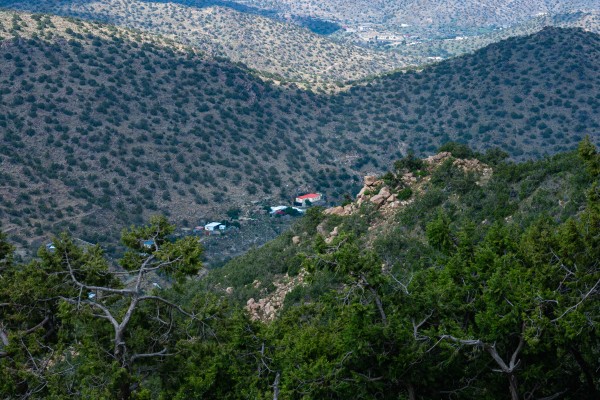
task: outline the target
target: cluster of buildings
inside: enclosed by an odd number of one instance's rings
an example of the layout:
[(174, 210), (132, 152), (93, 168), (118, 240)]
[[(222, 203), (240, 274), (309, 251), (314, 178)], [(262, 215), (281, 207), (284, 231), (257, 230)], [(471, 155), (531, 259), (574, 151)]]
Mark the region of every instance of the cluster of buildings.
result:
[(222, 222), (211, 222), (201, 226), (197, 226), (191, 231), (195, 234), (206, 234), (208, 235), (213, 234), (217, 232), (221, 232), (226, 230), (228, 225)]

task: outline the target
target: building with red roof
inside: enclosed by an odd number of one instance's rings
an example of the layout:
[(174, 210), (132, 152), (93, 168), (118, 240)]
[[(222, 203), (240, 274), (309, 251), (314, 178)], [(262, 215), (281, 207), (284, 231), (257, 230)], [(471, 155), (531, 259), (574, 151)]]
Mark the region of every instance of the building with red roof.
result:
[(323, 197), (321, 193), (309, 193), (295, 198), (295, 203), (299, 204), (303, 206), (306, 205), (307, 202), (311, 203), (311, 204), (322, 200)]

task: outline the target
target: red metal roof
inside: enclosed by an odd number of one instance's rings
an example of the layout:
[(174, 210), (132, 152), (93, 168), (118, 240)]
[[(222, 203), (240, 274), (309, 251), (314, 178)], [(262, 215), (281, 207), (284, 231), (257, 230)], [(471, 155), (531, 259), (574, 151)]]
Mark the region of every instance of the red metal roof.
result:
[(317, 198), (321, 196), (319, 194), (311, 193), (312, 194), (301, 195), (303, 196), (298, 196), (297, 199), (301, 199), (302, 200), (306, 199)]

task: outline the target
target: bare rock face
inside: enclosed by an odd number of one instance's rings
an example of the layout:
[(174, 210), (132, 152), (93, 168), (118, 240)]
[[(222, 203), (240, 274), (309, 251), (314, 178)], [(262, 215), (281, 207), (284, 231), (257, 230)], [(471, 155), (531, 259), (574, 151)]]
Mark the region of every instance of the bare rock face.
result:
[(324, 225), (325, 225), (325, 221), (324, 221), (317, 226), (316, 230), (318, 234), (324, 237), (327, 236), (327, 232)]
[(479, 179), (477, 182), (478, 185), (482, 185), (486, 183), (490, 180), (493, 173), (493, 169), (486, 164), (476, 159), (456, 159), (453, 164), (464, 171), (466, 173), (474, 173), (479, 175)]
[(339, 228), (336, 226), (329, 234), (329, 236), (325, 238), (325, 242), (328, 244), (331, 244), (335, 238), (339, 235)]
[(338, 206), (336, 207), (330, 208), (325, 210), (324, 213), (326, 215), (336, 215), (343, 216), (345, 215), (345, 211), (344, 207), (340, 206)]
[(441, 164), (452, 156), (453, 155), (449, 152), (440, 152), (440, 153), (427, 157), (427, 158), (423, 160), (430, 165), (430, 166), (435, 167)]
[[(370, 203), (374, 205), (377, 210), (390, 212), (394, 209), (407, 206), (414, 201), (414, 196), (409, 199), (400, 201), (396, 194), (392, 194), (392, 190), (382, 180), (378, 180), (376, 176), (369, 175), (364, 177), (364, 186), (356, 196), (356, 201), (345, 206), (339, 206), (328, 209), (324, 211), (325, 215), (349, 216), (358, 211), (363, 203)], [(453, 163), (464, 171), (477, 173), (480, 177), (477, 183), (483, 185), (489, 181), (493, 172), (492, 168), (476, 159), (454, 159)], [(406, 172), (401, 176), (397, 176), (401, 181), (404, 187), (410, 187), (414, 191), (418, 192), (423, 185), (429, 181), (429, 176), (418, 178), (411, 172)], [(449, 152), (442, 152), (422, 160), (428, 164), (427, 169), (432, 172), (446, 161), (452, 159), (452, 154)], [(320, 226), (316, 229), (326, 240), (331, 237), (326, 231)]]
[(276, 288), (274, 292), (269, 294), (268, 296), (257, 301), (253, 298), (251, 298), (247, 301), (246, 308), (252, 320), (257, 321), (265, 322), (273, 321), (276, 317), (278, 311), (283, 306), (286, 295), (299, 285), (304, 285), (305, 276), (309, 273), (305, 270), (302, 270), (296, 277), (290, 278), (287, 274), (278, 281), (274, 282), (273, 283)]
[(413, 185), (417, 183), (417, 179), (412, 172), (407, 172), (401, 178), (403, 183), (408, 186)]

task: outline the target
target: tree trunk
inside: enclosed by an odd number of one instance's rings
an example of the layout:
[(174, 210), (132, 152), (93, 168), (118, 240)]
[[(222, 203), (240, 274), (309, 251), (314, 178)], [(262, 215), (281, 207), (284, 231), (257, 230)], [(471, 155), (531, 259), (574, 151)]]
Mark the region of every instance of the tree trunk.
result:
[(131, 388), (128, 371), (125, 371), (126, 376), (120, 377), (121, 381), (119, 385), (119, 389), (118, 398), (120, 400), (129, 400), (131, 397)]
[(511, 373), (508, 378), (509, 380), (509, 387), (511, 396), (511, 400), (519, 400), (517, 377), (513, 374)]
[(571, 345), (569, 347), (569, 351), (573, 356), (575, 360), (579, 366), (585, 378), (586, 384), (588, 388), (588, 392), (589, 398), (600, 398), (600, 394), (597, 390), (594, 381), (594, 373), (577, 348)]
[(408, 385), (407, 383), (407, 388), (409, 400), (416, 400), (416, 396), (415, 392), (414, 385), (409, 383)]
[(279, 390), (280, 374), (281, 373), (277, 372), (275, 380), (273, 386), (273, 400), (278, 400), (279, 394)]

